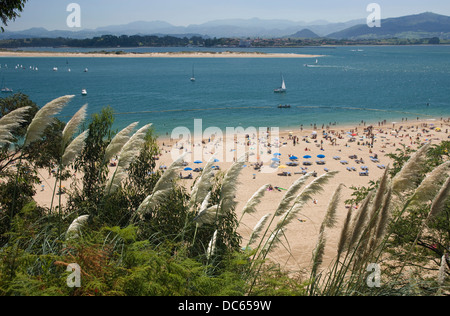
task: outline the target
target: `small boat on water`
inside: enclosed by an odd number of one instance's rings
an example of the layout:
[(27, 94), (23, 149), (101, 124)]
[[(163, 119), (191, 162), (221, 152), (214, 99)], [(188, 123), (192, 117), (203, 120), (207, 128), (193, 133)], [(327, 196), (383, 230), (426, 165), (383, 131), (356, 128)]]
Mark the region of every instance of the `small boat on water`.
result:
[(87, 73), (88, 72), (88, 68), (85, 68), (84, 72)]
[(281, 87), (277, 89), (274, 90), (274, 93), (285, 93), (287, 91), (285, 81), (283, 76), (281, 74), (282, 83)]
[(1, 92), (4, 93), (13, 93), (13, 90), (9, 88), (5, 87), (1, 89)]
[(278, 108), (281, 109), (287, 108), (291, 108), (291, 105), (280, 105), (282, 104), (278, 105)]
[(13, 90), (9, 88), (4, 85), (4, 79), (2, 79), (1, 92), (2, 93), (13, 93)]
[(58, 70), (57, 66), (56, 68), (55, 66), (53, 69), (54, 72), (57, 72)]
[(81, 94), (84, 96), (88, 95), (87, 94), (87, 90), (86, 89), (82, 89)]
[[(307, 67), (313, 67), (314, 65), (305, 64), (304, 66)], [(319, 60), (317, 59), (316, 58), (315, 65), (318, 65), (319, 64)]]
[(192, 71), (192, 77), (190, 79), (191, 82), (195, 82), (196, 80), (194, 70), (194, 66), (193, 64)]

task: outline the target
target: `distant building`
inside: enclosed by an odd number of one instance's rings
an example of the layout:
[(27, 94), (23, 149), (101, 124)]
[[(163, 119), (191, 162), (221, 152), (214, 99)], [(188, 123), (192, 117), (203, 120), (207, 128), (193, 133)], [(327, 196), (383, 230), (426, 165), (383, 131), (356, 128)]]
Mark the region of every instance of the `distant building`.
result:
[(251, 46), (251, 41), (249, 40), (240, 40), (239, 45), (239, 47), (246, 48), (252, 47)]

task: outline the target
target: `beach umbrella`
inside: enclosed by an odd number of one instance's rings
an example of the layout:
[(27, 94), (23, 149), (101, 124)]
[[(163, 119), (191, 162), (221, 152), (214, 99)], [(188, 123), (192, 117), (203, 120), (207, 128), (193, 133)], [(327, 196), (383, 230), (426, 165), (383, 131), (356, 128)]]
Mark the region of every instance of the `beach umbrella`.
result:
[(281, 160), (277, 158), (272, 158), (272, 161), (278, 162)]
[(274, 156), (281, 156), (281, 154), (279, 153), (275, 153)]
[(202, 161), (198, 160), (193, 162), (196, 164), (199, 164), (204, 163)]
[(216, 158), (215, 160), (214, 158), (214, 162), (219, 162), (219, 159)]
[(193, 169), (189, 167), (188, 167), (183, 170), (185, 171), (192, 171)]
[(321, 159), (325, 158), (325, 155), (318, 155), (317, 158), (323, 158)]
[(292, 156), (288, 159), (292, 160), (296, 160), (299, 158), (295, 156)]
[(302, 157), (305, 159), (309, 159), (313, 158), (309, 155), (306, 155)]

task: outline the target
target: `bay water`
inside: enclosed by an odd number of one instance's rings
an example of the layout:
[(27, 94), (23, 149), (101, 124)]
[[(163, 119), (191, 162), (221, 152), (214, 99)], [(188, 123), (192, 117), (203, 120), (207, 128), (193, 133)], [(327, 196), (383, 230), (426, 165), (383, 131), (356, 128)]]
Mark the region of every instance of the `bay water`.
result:
[[(138, 58), (44, 57), (32, 58), (6, 57), (0, 58), (0, 76), (5, 86), (26, 94), (40, 106), (60, 96), (72, 94), (76, 96), (58, 117), (66, 121), (83, 105), (87, 103), (89, 113), (96, 113), (106, 106), (111, 106), (115, 112), (115, 128), (119, 129), (138, 120), (141, 126), (152, 122), (158, 135), (169, 135), (174, 128), (184, 126), (192, 130), (195, 119), (202, 119), (203, 127), (277, 127), (289, 129), (332, 124), (344, 125), (358, 123), (362, 121), (372, 124), (385, 120), (389, 123), (394, 121), (450, 117), (450, 46), (370, 46), (358, 47), (338, 47), (239, 49), (248, 52), (307, 54), (324, 56), (319, 58), (298, 58)], [(128, 52), (149, 52), (202, 50), (219, 52), (234, 49), (160, 48), (121, 49)], [(283, 94), (273, 93), (281, 84), (281, 76), (286, 80), (287, 92)], [(287, 109), (278, 109), (279, 104), (292, 106)], [(195, 83), (190, 81), (193, 69), (196, 77)], [(87, 96), (80, 95), (83, 88), (87, 90)], [(81, 49), (64, 49), (73, 53)]]

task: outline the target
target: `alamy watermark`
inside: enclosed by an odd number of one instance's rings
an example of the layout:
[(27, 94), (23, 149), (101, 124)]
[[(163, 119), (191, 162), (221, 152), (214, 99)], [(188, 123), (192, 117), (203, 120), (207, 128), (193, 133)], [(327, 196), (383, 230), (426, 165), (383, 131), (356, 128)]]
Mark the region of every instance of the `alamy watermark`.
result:
[(367, 12), (370, 12), (370, 14), (367, 18), (367, 26), (371, 28), (376, 27), (381, 27), (381, 6), (377, 3), (370, 3), (367, 7)]
[(66, 20), (66, 23), (69, 28), (81, 28), (81, 6), (77, 3), (71, 3), (67, 6), (66, 10), (67, 12), (71, 12), (68, 16)]
[(380, 288), (381, 286), (381, 269), (380, 265), (375, 263), (370, 263), (367, 268), (367, 272), (370, 272), (366, 280), (366, 283), (369, 288), (375, 288), (373, 287)]
[(79, 265), (75, 263), (74, 263), (67, 265), (67, 272), (73, 272), (66, 278), (66, 283), (69, 288), (80, 288), (81, 286), (81, 269)]
[(217, 161), (226, 162), (234, 162), (244, 157), (246, 162), (255, 163), (261, 163), (261, 173), (271, 173), (276, 172), (280, 164), (280, 161), (277, 155), (282, 144), (279, 133), (279, 127), (226, 127), (225, 132), (217, 127), (209, 127), (203, 130), (203, 122), (201, 118), (194, 120), (194, 132), (186, 127), (178, 127), (173, 130), (171, 134), (171, 139), (175, 141), (171, 154), (173, 161), (185, 154), (184, 162), (209, 161), (213, 156)]

